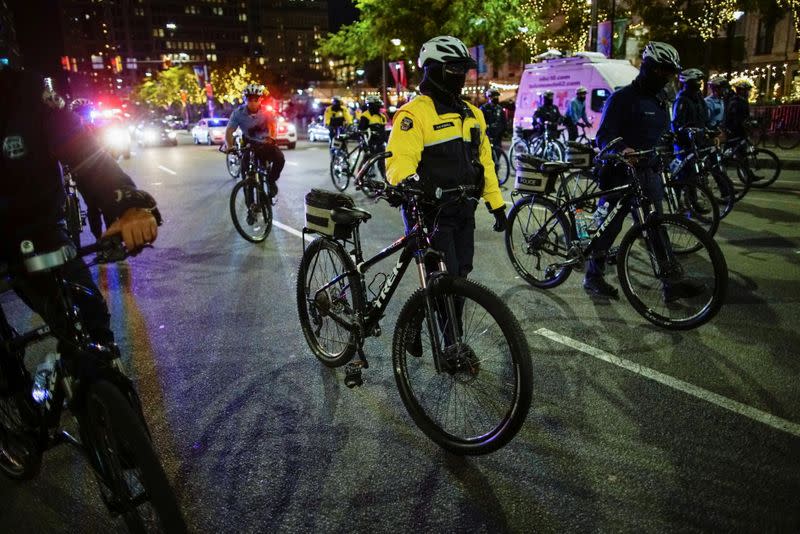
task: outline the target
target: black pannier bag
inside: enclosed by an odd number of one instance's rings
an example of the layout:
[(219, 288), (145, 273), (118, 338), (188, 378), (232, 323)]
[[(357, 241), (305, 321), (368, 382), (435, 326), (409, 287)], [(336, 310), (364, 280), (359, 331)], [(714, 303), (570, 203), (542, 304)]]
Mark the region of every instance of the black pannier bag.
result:
[(345, 194), (316, 189), (312, 189), (305, 197), (305, 207), (306, 229), (328, 236), (340, 239), (349, 239), (352, 233), (352, 225), (335, 224), (331, 217), (331, 210), (337, 207), (354, 208), (354, 202), (352, 198)]

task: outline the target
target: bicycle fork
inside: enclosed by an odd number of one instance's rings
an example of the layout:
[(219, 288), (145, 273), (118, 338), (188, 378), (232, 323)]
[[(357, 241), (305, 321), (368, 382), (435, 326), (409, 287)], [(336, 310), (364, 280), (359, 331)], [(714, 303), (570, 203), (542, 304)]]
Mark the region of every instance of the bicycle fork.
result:
[(439, 373), (450, 369), (444, 357), (444, 347), (442, 347), (442, 340), (448, 346), (461, 342), (462, 334), (459, 322), (460, 312), (458, 304), (452, 295), (445, 295), (434, 299), (431, 293), (431, 288), (436, 284), (438, 279), (447, 274), (447, 268), (442, 254), (429, 250), (427, 254), (431, 256), (436, 255), (438, 271), (429, 274), (425, 265), (425, 258), (417, 255), (416, 260), (420, 284), (425, 291), (425, 297), (426, 325), (431, 338), (435, 369)]

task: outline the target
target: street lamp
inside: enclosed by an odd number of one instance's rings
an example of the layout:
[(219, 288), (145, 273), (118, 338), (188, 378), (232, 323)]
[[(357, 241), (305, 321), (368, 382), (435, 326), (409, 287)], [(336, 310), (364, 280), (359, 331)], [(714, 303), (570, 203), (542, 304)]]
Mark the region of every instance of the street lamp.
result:
[[(384, 51), (382, 54), (382, 97), (384, 104), (388, 103), (387, 95), (386, 82), (386, 55)], [(395, 46), (400, 46), (402, 43), (401, 39), (397, 38), (393, 38), (389, 41)]]

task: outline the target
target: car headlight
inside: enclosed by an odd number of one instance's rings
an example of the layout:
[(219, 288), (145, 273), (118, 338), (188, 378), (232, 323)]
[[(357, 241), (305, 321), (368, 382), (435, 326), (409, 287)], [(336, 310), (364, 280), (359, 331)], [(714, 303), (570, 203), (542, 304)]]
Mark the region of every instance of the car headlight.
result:
[(115, 147), (122, 147), (126, 145), (129, 141), (129, 137), (127, 131), (118, 128), (114, 128), (108, 130), (105, 135), (105, 140), (108, 145)]
[(149, 130), (145, 130), (143, 136), (146, 142), (154, 142), (158, 140), (158, 132), (152, 129), (147, 129)]
[(296, 133), (296, 129), (295, 125), (290, 123), (289, 125), (288, 123), (288, 131), (290, 134), (294, 134)]
[(167, 133), (167, 137), (170, 139), (175, 139), (177, 136), (176, 132), (172, 131), (170, 131)]

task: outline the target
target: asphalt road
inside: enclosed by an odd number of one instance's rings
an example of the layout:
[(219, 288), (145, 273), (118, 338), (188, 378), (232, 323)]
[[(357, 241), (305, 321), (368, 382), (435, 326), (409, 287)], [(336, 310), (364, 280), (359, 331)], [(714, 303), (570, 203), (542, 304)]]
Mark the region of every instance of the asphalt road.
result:
[[(533, 289), (516, 276), (489, 214), (479, 208), (474, 278), (491, 287), (510, 305), (526, 332), (534, 363), (534, 403), (520, 434), (505, 448), (484, 458), (458, 458), (444, 453), (415, 427), (398, 397), (390, 361), (391, 332), (402, 302), (415, 288), (414, 276), (406, 276), (382, 324), (385, 335), (366, 344), (371, 365), (362, 388), (350, 390), (343, 386), (343, 371), (324, 368), (308, 351), (298, 323), (295, 299), (296, 270), (302, 250), (303, 196), (311, 187), (331, 188), (326, 145), (302, 143), (287, 152), (273, 232), (265, 243), (254, 246), (236, 235), (228, 211), (228, 196), (234, 183), (214, 146), (141, 149), (123, 165), (139, 185), (157, 196), (166, 221), (155, 247), (124, 264), (94, 268), (109, 303), (118, 338), (141, 393), (155, 442), (193, 529), (199, 532), (336, 532), (795, 531), (800, 530), (800, 221), (800, 172), (787, 172), (770, 190), (752, 192), (723, 223), (717, 236), (730, 268), (730, 286), (724, 310), (709, 324), (693, 332), (666, 332), (647, 323), (624, 301), (596, 305), (583, 294), (579, 273), (551, 292)], [(108, 518), (86, 464), (74, 449), (63, 447), (47, 453), (41, 475), (24, 485), (0, 479), (0, 532), (104, 532), (119, 527)], [(374, 252), (400, 235), (400, 214), (351, 190), (358, 204), (376, 215), (361, 231), (367, 252)], [(37, 321), (7, 294), (3, 304), (15, 324), (25, 327)]]

